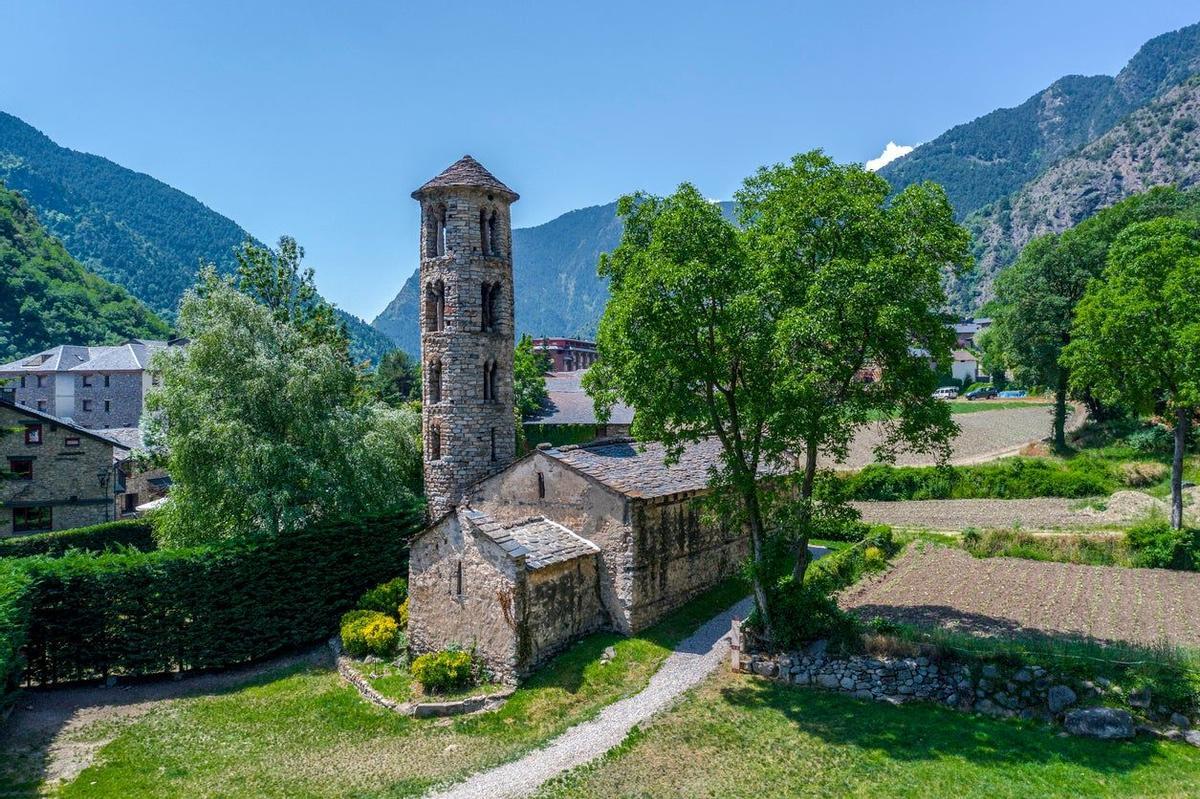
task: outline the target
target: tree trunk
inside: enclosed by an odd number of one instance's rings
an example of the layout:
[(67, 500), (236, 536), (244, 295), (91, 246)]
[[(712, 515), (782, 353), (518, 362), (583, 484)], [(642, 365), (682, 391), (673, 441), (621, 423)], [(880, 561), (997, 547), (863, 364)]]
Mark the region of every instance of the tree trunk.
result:
[(1182, 485), (1183, 464), (1189, 426), (1191, 419), (1191, 408), (1177, 408), (1174, 436), (1174, 448), (1171, 479), (1171, 525), (1173, 529), (1181, 529), (1183, 525), (1183, 508)]
[(805, 472), (801, 488), (802, 509), (797, 537), (793, 574), (793, 579), (796, 584), (802, 584), (808, 567), (811, 561), (808, 545), (811, 535), (812, 499), (817, 463), (817, 450), (815, 444), (809, 442), (806, 446)]
[(1066, 406), (1068, 383), (1068, 375), (1065, 369), (1060, 368), (1055, 393), (1053, 428), (1054, 445), (1056, 449), (1061, 450), (1066, 447), (1065, 434)]
[(742, 493), (747, 513), (747, 522), (750, 532), (753, 562), (752, 575), (753, 594), (762, 622), (762, 634), (769, 645), (773, 640), (773, 631), (766, 593), (762, 580), (764, 528), (757, 493), (757, 485)]

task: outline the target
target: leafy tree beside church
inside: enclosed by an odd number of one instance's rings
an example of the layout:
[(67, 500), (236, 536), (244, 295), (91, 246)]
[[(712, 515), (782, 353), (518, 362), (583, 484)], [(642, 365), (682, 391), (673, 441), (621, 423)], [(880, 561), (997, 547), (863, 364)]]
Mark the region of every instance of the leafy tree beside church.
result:
[[(814, 492), (820, 456), (844, 457), (857, 430), (886, 417), (878, 455), (886, 458), (902, 446), (946, 455), (955, 430), (947, 405), (930, 397), (938, 381), (928, 359), (947, 364), (953, 339), (939, 310), (945, 303), (941, 274), (969, 264), (967, 231), (957, 225), (943, 191), (930, 183), (908, 187), (888, 202), (889, 184), (856, 165), (838, 165), (816, 150), (750, 176), (737, 196), (740, 229), (689, 183), (666, 198), (636, 195), (623, 198), (618, 208), (626, 223), (621, 243), (599, 268), (611, 281), (611, 297), (598, 330), (599, 362), (584, 378), (601, 411), (619, 399), (637, 409), (632, 431), (638, 439), (662, 441), (670, 455), (711, 436), (720, 440), (722, 454), (709, 479), (727, 518), (745, 525), (750, 535), (757, 613), (768, 638), (780, 596), (802, 583), (809, 560), (807, 544), (824, 520), (841, 514), (836, 501), (822, 502)], [(861, 379), (868, 367), (882, 370), (879, 382)], [(789, 555), (782, 563), (769, 557), (782, 546)], [(770, 487), (761, 478), (774, 474)]]

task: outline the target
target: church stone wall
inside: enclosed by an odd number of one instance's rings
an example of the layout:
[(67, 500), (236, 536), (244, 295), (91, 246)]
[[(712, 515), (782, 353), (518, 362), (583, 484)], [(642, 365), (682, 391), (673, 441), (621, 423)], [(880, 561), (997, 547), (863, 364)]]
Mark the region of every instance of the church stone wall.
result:
[[(598, 546), (601, 550), (597, 564), (601, 600), (614, 630), (628, 634), (631, 630), (631, 614), (633, 602), (633, 544), (627, 499), (540, 452), (534, 452), (502, 472), (476, 486), (470, 499), (471, 505), (499, 520), (511, 521), (539, 514), (555, 521)], [(539, 473), (545, 490), (544, 498), (539, 496)]]
[(635, 631), (648, 627), (672, 610), (724, 579), (736, 575), (749, 554), (749, 537), (739, 529), (711, 520), (704, 520), (696, 499), (679, 499), (662, 501), (633, 501), (632, 506), (634, 546), (633, 550), (632, 579), (633, 609), (630, 627)]
[(526, 674), (558, 653), (579, 638), (606, 626), (608, 620), (600, 599), (597, 575), (597, 558), (592, 555), (529, 572), (526, 581), (526, 622), (524, 626), (526, 638), (522, 647), (521, 672)]
[(518, 620), (524, 615), (524, 563), (510, 559), (496, 543), (463, 528), (456, 516), (450, 515), (415, 540), (410, 553), (409, 618), (408, 636), (414, 654), (440, 650), (454, 644), (474, 651), (498, 679), (514, 683), (520, 673)]

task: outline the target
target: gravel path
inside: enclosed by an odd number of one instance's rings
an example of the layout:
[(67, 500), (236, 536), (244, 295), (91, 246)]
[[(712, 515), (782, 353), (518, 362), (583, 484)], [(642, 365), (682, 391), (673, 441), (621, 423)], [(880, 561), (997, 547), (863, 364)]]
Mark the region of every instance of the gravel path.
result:
[(571, 728), (545, 746), (518, 760), (478, 774), (442, 792), (433, 795), (434, 799), (498, 799), (528, 795), (549, 779), (599, 757), (622, 742), (634, 726), (667, 707), (682, 693), (700, 682), (728, 658), (728, 635), (733, 617), (745, 618), (753, 603), (747, 598), (710, 620), (676, 648), (641, 692), (608, 706), (594, 719)]
[[(1031, 404), (1027, 407), (1002, 409), (953, 415), (960, 428), (960, 433), (954, 442), (951, 463), (965, 465), (982, 461), (1008, 454), (1014, 454), (1028, 443), (1044, 439), (1051, 434), (1052, 406), (1043, 404)], [(840, 464), (829, 461), (822, 466), (840, 469), (858, 469), (876, 461), (872, 450), (882, 438), (878, 428), (868, 428), (858, 435), (850, 448), (846, 462)], [(914, 453), (902, 453), (895, 460), (897, 465), (932, 465), (935, 459), (930, 456)], [(1076, 408), (1067, 422), (1072, 428), (1083, 420), (1083, 413)]]

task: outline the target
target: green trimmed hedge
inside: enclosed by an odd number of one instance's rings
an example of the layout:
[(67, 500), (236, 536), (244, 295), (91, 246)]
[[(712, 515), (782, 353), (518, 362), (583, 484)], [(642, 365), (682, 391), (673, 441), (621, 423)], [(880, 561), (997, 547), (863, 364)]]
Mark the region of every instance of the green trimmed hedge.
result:
[(33, 588), (33, 580), (27, 570), (17, 561), (0, 561), (0, 698), (17, 686), (22, 665), (21, 649), (25, 642), (29, 625)]
[(177, 669), (225, 667), (276, 654), (287, 648), (317, 641), (337, 629), (338, 618), (368, 589), (406, 569), (408, 538), (423, 524), (422, 508), (415, 506), (405, 513), (381, 518), (323, 522), (286, 535), (257, 538), (198, 548), (100, 554), (69, 553), (59, 558), (40, 557), (20, 560), (32, 579), (26, 673), (30, 682), (45, 683), (102, 677), (112, 674), (152, 674)]
[(848, 499), (862, 501), (885, 500), (958, 499), (1060, 497), (1076, 498), (1111, 494), (1120, 485), (1110, 466), (1101, 460), (1079, 457), (1061, 464), (1044, 458), (1007, 458), (991, 464), (956, 467), (897, 467), (875, 463), (844, 477), (840, 490)]
[(41, 555), (60, 555), (71, 549), (100, 552), (120, 547), (132, 547), (144, 551), (155, 550), (156, 545), (151, 524), (145, 518), (113, 521), (90, 526), (24, 536), (0, 539), (0, 558), (27, 557)]

